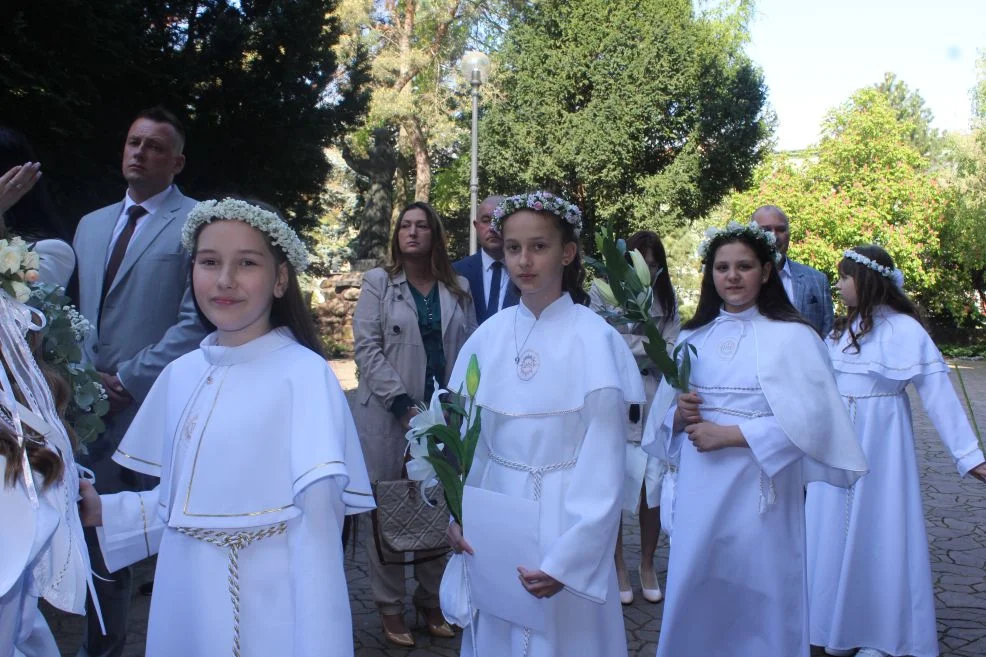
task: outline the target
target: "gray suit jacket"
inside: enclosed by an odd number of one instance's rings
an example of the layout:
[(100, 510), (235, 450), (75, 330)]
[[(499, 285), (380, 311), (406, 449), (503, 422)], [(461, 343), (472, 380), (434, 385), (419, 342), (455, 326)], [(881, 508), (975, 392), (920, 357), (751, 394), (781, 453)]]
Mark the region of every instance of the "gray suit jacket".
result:
[(801, 314), (808, 320), (823, 339), (831, 332), (833, 324), (833, 307), (830, 284), (826, 275), (811, 267), (788, 259), (791, 268), (794, 297), (791, 302)]
[(95, 470), (100, 492), (114, 492), (143, 485), (130, 471), (124, 471), (110, 460), (134, 415), (159, 374), (168, 363), (197, 347), (206, 333), (195, 312), (189, 282), (190, 259), (182, 247), (180, 235), (184, 220), (196, 201), (186, 197), (175, 187), (157, 212), (149, 217), (133, 239), (101, 309), (100, 300), (106, 263), (116, 222), (122, 211), (123, 201), (94, 211), (82, 218), (75, 235), (74, 246), (78, 261), (80, 310), (95, 326), (85, 346), (86, 356), (98, 371), (116, 373), (136, 403), (109, 418), (106, 431), (89, 449), (87, 464)]

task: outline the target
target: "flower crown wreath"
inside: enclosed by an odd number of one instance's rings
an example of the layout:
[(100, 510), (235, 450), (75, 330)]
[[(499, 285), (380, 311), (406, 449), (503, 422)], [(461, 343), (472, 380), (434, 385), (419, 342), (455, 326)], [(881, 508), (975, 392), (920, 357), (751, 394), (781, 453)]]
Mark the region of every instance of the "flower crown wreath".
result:
[(539, 212), (547, 212), (555, 215), (572, 225), (574, 229), (575, 236), (579, 238), (582, 227), (582, 214), (577, 206), (560, 197), (544, 191), (537, 191), (508, 197), (504, 200), (494, 209), (491, 224), (492, 229), (498, 234), (502, 234), (502, 224), (505, 219), (518, 211), (527, 209)]
[(280, 248), (297, 273), (305, 271), (309, 264), (309, 255), (302, 241), (291, 227), (275, 213), (239, 199), (228, 198), (221, 200), (208, 200), (197, 203), (189, 213), (182, 230), (182, 244), (190, 253), (194, 250), (196, 236), (201, 227), (215, 220), (238, 220), (248, 224), (267, 235), (273, 244)]
[(771, 232), (763, 230), (754, 220), (745, 225), (735, 221), (729, 221), (725, 228), (709, 227), (705, 232), (705, 236), (699, 246), (698, 252), (703, 264), (705, 264), (710, 254), (710, 247), (714, 242), (723, 241), (734, 237), (745, 236), (750, 238), (766, 247), (775, 262), (779, 262), (782, 256), (777, 250), (776, 243), (776, 236)]
[(891, 280), (898, 288), (903, 289), (904, 279), (903, 273), (900, 269), (888, 267), (880, 264), (872, 259), (852, 249), (847, 249), (843, 254), (844, 258), (851, 260), (868, 268)]

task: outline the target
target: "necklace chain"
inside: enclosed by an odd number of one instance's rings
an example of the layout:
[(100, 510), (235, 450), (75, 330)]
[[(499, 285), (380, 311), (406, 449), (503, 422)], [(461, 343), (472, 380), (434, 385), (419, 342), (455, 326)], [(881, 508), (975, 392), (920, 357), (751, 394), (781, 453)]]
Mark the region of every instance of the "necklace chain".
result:
[(520, 364), (520, 356), (523, 349), (530, 337), (540, 317), (536, 317), (527, 335), (518, 349), (517, 344), (517, 316), (520, 314), (518, 310), (515, 314), (514, 328), (515, 356), (515, 364)]

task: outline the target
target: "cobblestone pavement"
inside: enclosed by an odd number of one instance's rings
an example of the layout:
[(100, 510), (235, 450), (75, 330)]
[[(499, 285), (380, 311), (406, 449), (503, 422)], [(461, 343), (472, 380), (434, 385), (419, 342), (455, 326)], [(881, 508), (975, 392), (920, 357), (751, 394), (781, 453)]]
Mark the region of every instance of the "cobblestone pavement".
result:
[[(958, 477), (951, 460), (912, 393), (925, 507), (935, 585), (941, 653), (943, 657), (983, 657), (986, 653), (986, 487), (972, 478), (963, 480)], [(360, 548), (355, 555), (347, 555), (347, 575), (352, 598), (353, 620), (358, 657), (452, 657), (458, 654), (458, 639), (432, 639), (417, 625), (411, 611), (405, 613), (418, 645), (412, 650), (386, 645), (379, 630), (379, 620), (370, 595), (365, 554)], [(663, 605), (644, 602), (638, 591), (634, 603), (624, 609), (630, 657), (652, 657), (656, 652)], [(986, 429), (986, 362), (959, 361), (981, 427)], [(64, 655), (73, 655), (81, 636), (81, 619), (45, 608)], [(136, 594), (134, 600), (126, 657), (138, 657), (142, 654), (150, 598)], [(627, 517), (625, 547), (632, 582), (637, 586), (636, 566), (639, 559), (639, 535), (634, 520)], [(666, 539), (662, 538), (657, 557), (660, 582), (665, 582), (668, 551)], [(351, 366), (334, 362), (334, 368), (347, 389), (355, 386)], [(150, 580), (153, 573), (153, 562), (146, 562), (138, 568), (137, 583)], [(369, 523), (364, 522), (361, 531), (364, 535)], [(408, 582), (409, 593), (414, 583)]]

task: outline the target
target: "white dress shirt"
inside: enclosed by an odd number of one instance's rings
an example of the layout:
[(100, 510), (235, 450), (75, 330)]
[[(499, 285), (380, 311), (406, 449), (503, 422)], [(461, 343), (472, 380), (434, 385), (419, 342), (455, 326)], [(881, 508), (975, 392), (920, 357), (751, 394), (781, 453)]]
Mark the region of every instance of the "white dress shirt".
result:
[[(483, 266), (483, 282), (485, 299), (486, 303), (491, 297), (491, 289), (493, 273), (493, 263), (498, 261), (493, 258), (484, 250), (480, 248)], [(500, 288), (497, 292), (497, 310), (502, 309), (506, 290), (510, 279), (505, 264), (501, 274)]]
[(793, 277), (789, 258), (785, 257), (783, 265), (778, 269), (778, 273), (789, 300), (793, 304), (794, 302)]
[[(128, 250), (133, 244), (138, 234), (142, 228), (162, 206), (167, 195), (173, 190), (174, 186), (170, 184), (166, 189), (139, 204), (148, 212), (137, 220), (134, 231), (128, 244)], [(128, 191), (125, 197), (123, 207), (117, 220), (106, 256), (104, 266), (108, 263), (117, 239), (124, 229), (128, 221), (127, 210), (138, 203), (132, 200)]]

